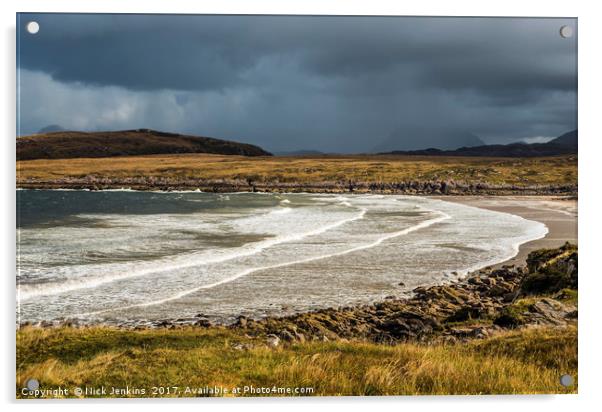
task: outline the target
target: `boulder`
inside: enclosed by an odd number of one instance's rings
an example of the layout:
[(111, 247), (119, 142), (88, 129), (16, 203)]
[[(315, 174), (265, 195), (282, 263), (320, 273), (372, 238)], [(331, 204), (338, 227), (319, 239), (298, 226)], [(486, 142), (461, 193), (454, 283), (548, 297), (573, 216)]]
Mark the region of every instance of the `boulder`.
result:
[(472, 285), (478, 285), (482, 283), (480, 276), (475, 276), (468, 279), (467, 282)]
[(497, 282), (490, 287), (487, 294), (492, 297), (502, 297), (508, 294), (513, 292), (513, 286), (507, 282), (503, 281), (499, 281), (501, 282)]
[(544, 324), (556, 325), (560, 326), (566, 324), (566, 319), (568, 314), (574, 311), (573, 307), (568, 307), (561, 303), (553, 299), (547, 298), (544, 298), (532, 304), (529, 308), (529, 323)]
[(482, 283), (489, 286), (492, 286), (496, 284), (496, 280), (492, 277), (484, 277), (486, 278), (482, 278)]

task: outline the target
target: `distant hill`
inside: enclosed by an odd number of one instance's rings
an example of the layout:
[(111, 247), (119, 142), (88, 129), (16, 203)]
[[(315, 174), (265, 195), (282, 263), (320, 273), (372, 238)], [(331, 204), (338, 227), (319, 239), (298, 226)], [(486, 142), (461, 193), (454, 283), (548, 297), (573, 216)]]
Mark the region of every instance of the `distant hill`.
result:
[(393, 151), (379, 154), (414, 155), (437, 156), (462, 156), (517, 157), (527, 157), (550, 156), (570, 154), (577, 154), (577, 142), (578, 132), (575, 130), (564, 134), (546, 143), (515, 143), (504, 145), (484, 145), (472, 147), (463, 147), (453, 150), (443, 150), (432, 148), (423, 150), (403, 151)]
[(425, 125), (424, 127), (416, 128), (407, 128), (399, 129), (390, 134), (387, 140), (379, 145), (376, 149), (377, 151), (398, 150), (423, 150), (429, 148), (437, 148), (441, 150), (451, 150), (463, 147), (481, 146), (486, 144), (479, 137), (467, 131), (449, 128), (442, 128)]
[(17, 138), (16, 151), (17, 160), (73, 158), (81, 157), (88, 158), (159, 154), (204, 153), (228, 155), (259, 156), (271, 156), (271, 154), (258, 146), (213, 138), (192, 136), (173, 133), (169, 133), (146, 129), (100, 132), (62, 131), (31, 135)]

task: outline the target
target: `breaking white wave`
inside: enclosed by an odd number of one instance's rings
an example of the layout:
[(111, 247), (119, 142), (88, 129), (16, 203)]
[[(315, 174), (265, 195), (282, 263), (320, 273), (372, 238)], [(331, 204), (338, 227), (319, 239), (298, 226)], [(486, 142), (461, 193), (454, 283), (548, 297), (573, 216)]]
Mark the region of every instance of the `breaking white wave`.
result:
[[(242, 247), (230, 253), (212, 250), (210, 254), (206, 253), (200, 254), (194, 253), (181, 257), (170, 257), (166, 259), (158, 259), (148, 264), (138, 262), (128, 263), (124, 265), (115, 265), (103, 274), (94, 273), (89, 275), (84, 273), (71, 280), (71, 276), (66, 276), (67, 280), (59, 282), (25, 285), (19, 285), (19, 295), (21, 300), (25, 301), (36, 297), (63, 293), (80, 289), (93, 288), (108, 283), (151, 274), (159, 272), (165, 272), (223, 262), (256, 254), (270, 247), (283, 243), (300, 240), (306, 237), (320, 234), (347, 223), (363, 218), (367, 209), (362, 209), (356, 214), (304, 232), (292, 234), (286, 234), (251, 245)], [(273, 220), (275, 216), (288, 214), (292, 212), (292, 208), (278, 208), (267, 213), (265, 218)], [(250, 217), (242, 226), (250, 226), (249, 220), (256, 218)], [(88, 267), (85, 272), (90, 272)], [(220, 281), (216, 284), (224, 283)]]
[(162, 304), (170, 301), (179, 299), (203, 289), (209, 289), (235, 280), (242, 277), (258, 271), (280, 268), (286, 266), (304, 263), (341, 256), (362, 250), (373, 248), (381, 244), (386, 240), (401, 236), (425, 228), (434, 224), (450, 218), (448, 215), (441, 213), (439, 217), (422, 222), (414, 226), (395, 232), (385, 235), (372, 242), (349, 249), (338, 252), (323, 255), (319, 255), (263, 267), (249, 268), (230, 277), (211, 284), (200, 286), (177, 294), (169, 297), (154, 301), (146, 302), (130, 306), (100, 311), (86, 314), (91, 315), (117, 310), (129, 309), (136, 307), (143, 307)]
[[(515, 255), (520, 244), (545, 236), (547, 229), (543, 224), (512, 215), (433, 199), (401, 196), (286, 194), (219, 194), (198, 193), (153, 195), (141, 192), (107, 194), (68, 192), (60, 194), (76, 210), (67, 217), (19, 228), (18, 298), (21, 320), (41, 320), (61, 317), (96, 318), (109, 322), (189, 316), (202, 312), (220, 318), (228, 318), (240, 313), (262, 315), (282, 306), (298, 310), (371, 301), (395, 292), (401, 281), (407, 290), (417, 286), (445, 281), (451, 272), (457, 275), (505, 260)], [(112, 211), (115, 203), (129, 202), (125, 210), (136, 210), (149, 205), (144, 213), (107, 213), (91, 212), (99, 195)], [(26, 192), (23, 196), (52, 196), (48, 193)]]

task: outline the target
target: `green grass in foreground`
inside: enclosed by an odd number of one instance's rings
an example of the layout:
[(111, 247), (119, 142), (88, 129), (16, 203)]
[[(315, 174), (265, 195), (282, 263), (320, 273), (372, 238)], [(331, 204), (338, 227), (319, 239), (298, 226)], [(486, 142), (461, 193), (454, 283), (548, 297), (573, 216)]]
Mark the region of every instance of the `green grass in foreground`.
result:
[[(162, 330), (122, 330), (103, 327), (46, 329), (26, 327), (17, 332), (17, 396), (21, 397), (21, 389), (29, 378), (39, 379), (42, 388), (85, 386), (145, 388), (145, 396), (152, 396), (152, 387), (202, 388), (216, 385), (228, 388), (249, 386), (260, 387), (314, 387), (313, 395), (392, 395), (558, 393), (575, 393), (578, 387), (564, 388), (558, 383), (560, 375), (567, 373), (577, 377), (577, 329), (573, 327), (563, 329), (539, 328), (508, 332), (495, 337), (462, 344), (404, 344), (389, 346), (360, 342), (311, 342), (269, 348), (264, 340), (245, 337), (224, 328)], [(240, 349), (240, 344), (250, 345), (251, 349)], [(178, 396), (196, 396), (180, 392)]]

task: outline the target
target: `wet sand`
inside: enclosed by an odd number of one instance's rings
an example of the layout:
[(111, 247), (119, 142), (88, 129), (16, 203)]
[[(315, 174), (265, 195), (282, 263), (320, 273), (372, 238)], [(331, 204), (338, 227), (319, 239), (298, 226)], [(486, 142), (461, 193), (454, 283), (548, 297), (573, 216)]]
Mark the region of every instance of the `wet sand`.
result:
[(517, 256), (496, 266), (507, 264), (521, 265), (525, 263), (526, 258), (530, 252), (537, 249), (559, 247), (567, 241), (577, 244), (578, 240), (578, 219), (577, 200), (554, 196), (510, 196), (506, 197), (496, 196), (446, 196), (439, 199), (491, 210), (514, 214), (530, 220), (542, 222), (548, 227), (549, 232), (544, 238), (525, 243), (521, 246)]

